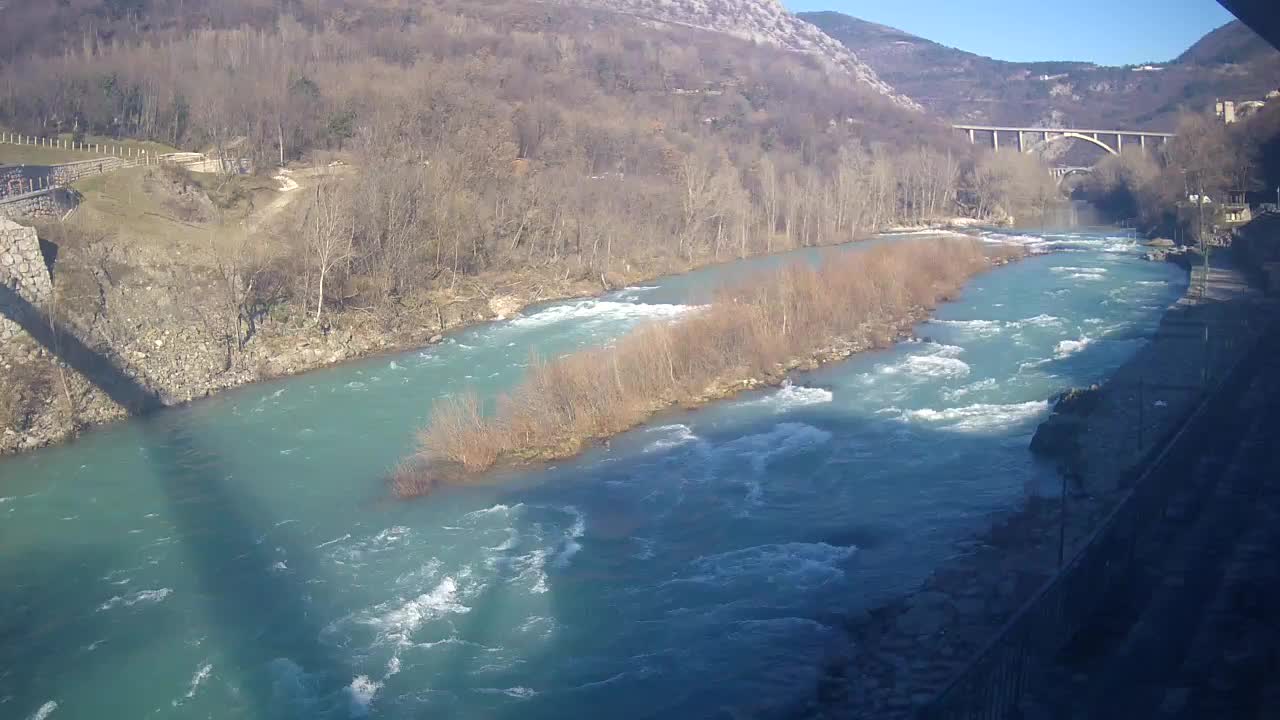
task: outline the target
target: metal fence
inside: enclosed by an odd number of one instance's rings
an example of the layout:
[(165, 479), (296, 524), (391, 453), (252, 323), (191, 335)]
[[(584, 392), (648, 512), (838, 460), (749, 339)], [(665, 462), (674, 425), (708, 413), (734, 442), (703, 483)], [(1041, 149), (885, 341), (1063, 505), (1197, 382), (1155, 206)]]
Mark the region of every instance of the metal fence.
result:
[(1235, 398), (1245, 390), (1260, 355), (1256, 345), (1241, 356), (1187, 419), (1149, 453), (1131, 490), (1089, 538), (1081, 550), (1030, 599), (955, 679), (917, 715), (922, 720), (982, 719), (995, 720), (1019, 718), (1032, 664), (1052, 658), (1079, 632), (1113, 591), (1127, 581), (1133, 570), (1136, 544), (1151, 526), (1165, 514), (1171, 497), (1190, 477), (1201, 448), (1194, 441), (1210, 427), (1219, 412), (1229, 412)]

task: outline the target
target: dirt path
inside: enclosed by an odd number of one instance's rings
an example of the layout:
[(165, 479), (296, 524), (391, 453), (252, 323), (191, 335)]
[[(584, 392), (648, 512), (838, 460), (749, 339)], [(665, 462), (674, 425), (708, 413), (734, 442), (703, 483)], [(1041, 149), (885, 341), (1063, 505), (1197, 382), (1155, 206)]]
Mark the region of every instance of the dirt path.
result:
[(281, 185), (278, 189), (279, 195), (258, 212), (244, 221), (245, 231), (251, 234), (257, 233), (265, 225), (282, 211), (302, 193), (296, 192), (302, 187), (292, 176), (292, 172), (286, 169), (272, 177)]
[(352, 167), (345, 165), (331, 165), (320, 167), (307, 167), (294, 170), (282, 169), (271, 178), (279, 183), (278, 196), (254, 215), (242, 222), (247, 233), (252, 234), (259, 232), (273, 219), (293, 202), (306, 194), (298, 191), (309, 186), (312, 179), (339, 176), (352, 172)]

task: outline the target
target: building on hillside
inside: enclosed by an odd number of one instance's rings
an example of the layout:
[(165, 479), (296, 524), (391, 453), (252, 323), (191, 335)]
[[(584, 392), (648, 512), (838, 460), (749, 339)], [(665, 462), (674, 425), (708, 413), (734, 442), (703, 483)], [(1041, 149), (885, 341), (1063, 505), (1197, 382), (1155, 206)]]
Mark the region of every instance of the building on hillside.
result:
[(1234, 101), (1229, 101), (1217, 100), (1215, 104), (1215, 117), (1219, 120), (1226, 124), (1232, 124), (1237, 121), (1236, 110)]
[(1249, 223), (1253, 218), (1250, 206), (1247, 200), (1247, 195), (1245, 191), (1228, 191), (1227, 196), (1227, 201), (1221, 206), (1220, 219), (1221, 224), (1233, 228)]
[(1267, 93), (1263, 99), (1255, 99), (1239, 101), (1217, 99), (1214, 108), (1215, 118), (1227, 124), (1231, 124), (1249, 117), (1257, 113), (1266, 107), (1268, 103), (1280, 97), (1280, 91), (1274, 90)]
[(1226, 246), (1231, 244), (1235, 229), (1252, 222), (1254, 215), (1253, 210), (1247, 200), (1247, 192), (1234, 190), (1226, 193), (1219, 201), (1208, 195), (1203, 196), (1195, 194), (1188, 195), (1187, 200), (1177, 204), (1177, 215), (1179, 223), (1188, 233), (1189, 238), (1197, 236), (1202, 222), (1209, 244), (1215, 246)]

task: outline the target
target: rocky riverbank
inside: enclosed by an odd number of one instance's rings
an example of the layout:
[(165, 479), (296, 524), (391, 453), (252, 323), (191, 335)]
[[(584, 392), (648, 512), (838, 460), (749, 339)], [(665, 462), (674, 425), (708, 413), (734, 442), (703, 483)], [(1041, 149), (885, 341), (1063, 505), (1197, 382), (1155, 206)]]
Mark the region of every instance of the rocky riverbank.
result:
[[(965, 544), (960, 555), (933, 573), (916, 593), (846, 619), (848, 642), (831, 657), (816, 698), (800, 712), (809, 717), (905, 718), (927, 703), (954, 678), (1015, 612), (1053, 575), (1058, 565), (1061, 502), (1056, 498), (1031, 497), (1022, 509), (996, 519), (990, 532)], [(1068, 479), (1064, 558), (1071, 558), (1111, 509), (1122, 499), (1145, 456), (1158, 441), (1169, 436), (1201, 399), (1201, 377), (1220, 378), (1256, 338), (1265, 314), (1240, 274), (1223, 264), (1210, 275), (1207, 297), (1200, 298), (1194, 275), (1186, 296), (1168, 310), (1155, 337), (1103, 385), (1060, 395), (1055, 415), (1037, 435), (1039, 450), (1057, 463)], [(1211, 344), (1207, 353), (1203, 341), (1205, 324), (1210, 327)]]
[[(272, 313), (259, 318), (242, 350), (235, 347), (225, 330), (232, 322), (218, 306), (181, 302), (172, 287), (145, 278), (127, 282), (98, 281), (91, 290), (111, 312), (57, 313), (58, 320), (141, 386), (155, 392), (163, 404), (172, 407), (231, 388), (277, 377), (292, 375), (370, 356), (439, 343), (445, 334), (474, 324), (510, 318), (532, 303), (600, 294), (601, 280), (526, 282), (500, 276), (476, 283), (471, 295), (440, 293), (383, 313), (347, 311), (330, 314), (318, 325), (303, 313)], [(29, 337), (22, 336), (0, 347), (0, 370), (6, 381), (0, 392), (0, 456), (60, 443), (87, 428), (125, 418), (129, 413), (103, 393), (91, 379), (80, 376)], [(604, 280), (609, 289), (649, 279), (638, 272), (634, 278), (615, 274)], [(191, 288), (189, 292), (200, 293), (210, 288)]]
[[(235, 324), (217, 298), (221, 290), (216, 280), (184, 276), (141, 257), (105, 253), (93, 262), (60, 260), (55, 270), (58, 321), (142, 386), (155, 392), (164, 405), (177, 405), (254, 382), (301, 373), (378, 354), (397, 352), (441, 341), (445, 334), (474, 324), (511, 318), (530, 304), (590, 296), (732, 259), (620, 269), (598, 277), (571, 277), (549, 271), (472, 278), (450, 291), (441, 290), (382, 310), (331, 312), (317, 325), (303, 309), (276, 308), (256, 319), (243, 348), (236, 348), (227, 329)], [(0, 456), (60, 443), (87, 428), (125, 418), (127, 411), (28, 337), (0, 344), (0, 370), (6, 382), (0, 388)], [(951, 220), (921, 229), (960, 227), (963, 220)]]

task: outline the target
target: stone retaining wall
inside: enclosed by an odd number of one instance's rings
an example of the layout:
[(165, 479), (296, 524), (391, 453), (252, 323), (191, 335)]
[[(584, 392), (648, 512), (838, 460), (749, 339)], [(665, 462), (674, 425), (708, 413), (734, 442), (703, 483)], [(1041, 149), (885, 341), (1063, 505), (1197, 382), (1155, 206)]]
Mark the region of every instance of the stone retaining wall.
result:
[(51, 167), (49, 175), (53, 185), (58, 186), (68, 185), (86, 177), (100, 174), (135, 165), (134, 161), (116, 157), (106, 157), (95, 159), (64, 164)]
[(137, 165), (138, 161), (112, 157), (105, 157), (89, 160), (50, 166), (36, 165), (14, 165), (0, 166), (0, 198), (10, 197), (53, 188), (67, 186), (85, 178)]
[[(40, 248), (36, 232), (33, 228), (25, 227), (0, 216), (0, 283), (34, 306), (41, 307), (52, 298), (52, 285), (50, 275)], [(0, 343), (7, 342), (23, 332), (22, 328), (10, 318), (18, 316), (24, 310), (20, 304), (6, 303), (5, 297), (0, 297)]]
[(56, 186), (55, 188), (19, 195), (0, 198), (0, 218), (19, 219), (48, 219), (57, 218), (78, 205), (79, 197), (75, 190)]

